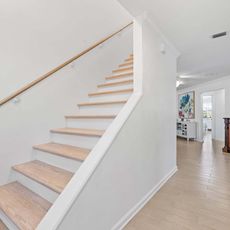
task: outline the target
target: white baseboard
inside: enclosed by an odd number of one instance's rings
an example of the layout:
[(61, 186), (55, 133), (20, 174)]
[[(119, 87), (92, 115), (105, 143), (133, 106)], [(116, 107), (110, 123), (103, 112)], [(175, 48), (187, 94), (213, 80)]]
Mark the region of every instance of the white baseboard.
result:
[(137, 213), (141, 210), (150, 199), (154, 196), (169, 179), (177, 172), (178, 168), (176, 167), (167, 174), (163, 179), (140, 200), (134, 207), (130, 210), (115, 224), (111, 230), (122, 230)]
[(202, 139), (196, 139), (197, 142), (199, 142), (203, 143), (205, 141)]

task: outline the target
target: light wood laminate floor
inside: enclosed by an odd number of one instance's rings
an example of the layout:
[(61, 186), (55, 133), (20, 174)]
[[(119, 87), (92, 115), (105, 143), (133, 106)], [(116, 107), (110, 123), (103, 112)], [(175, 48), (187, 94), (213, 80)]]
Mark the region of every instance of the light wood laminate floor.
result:
[(125, 230), (230, 230), (230, 155), (224, 155), (222, 152), (223, 143), (219, 142), (212, 142), (208, 136), (204, 143), (194, 142), (188, 142), (178, 138), (177, 146), (178, 156), (177, 154), (178, 168), (179, 170), (167, 183), (134, 218), (125, 228)]

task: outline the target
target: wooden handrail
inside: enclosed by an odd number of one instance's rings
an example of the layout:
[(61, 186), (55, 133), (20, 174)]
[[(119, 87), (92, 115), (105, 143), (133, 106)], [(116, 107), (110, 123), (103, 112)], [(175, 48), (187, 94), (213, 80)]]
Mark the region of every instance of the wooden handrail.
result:
[(73, 57), (68, 60), (62, 64), (53, 69), (52, 70), (36, 79), (23, 87), (0, 101), (0, 106), (4, 105), (4, 104), (21, 94), (49, 77), (66, 66), (70, 64), (74, 61), (78, 59), (98, 46), (105, 42), (119, 33), (134, 23), (132, 22), (131, 22), (117, 31), (103, 39), (98, 42), (97, 42), (85, 50)]

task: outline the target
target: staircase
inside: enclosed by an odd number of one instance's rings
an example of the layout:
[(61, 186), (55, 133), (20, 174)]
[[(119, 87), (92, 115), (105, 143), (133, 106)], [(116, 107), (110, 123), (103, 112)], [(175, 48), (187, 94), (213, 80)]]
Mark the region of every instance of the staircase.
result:
[(82, 164), (110, 124), (130, 97), (133, 91), (133, 55), (130, 55), (117, 69), (112, 72), (112, 76), (106, 77), (105, 83), (97, 85), (97, 92), (89, 93), (88, 96), (89, 100), (78, 104), (79, 110), (78, 115), (69, 115), (65, 116), (66, 122), (66, 127), (62, 128), (55, 128), (50, 131), (51, 141), (47, 143), (33, 146), (34, 152), (34, 159), (32, 161), (17, 165), (12, 167), (13, 175), (13, 182), (0, 187), (0, 221), (0, 230), (7, 229), (5, 225), (10, 229), (14, 229), (31, 230), (36, 228), (44, 216), (71, 179), (74, 174)]

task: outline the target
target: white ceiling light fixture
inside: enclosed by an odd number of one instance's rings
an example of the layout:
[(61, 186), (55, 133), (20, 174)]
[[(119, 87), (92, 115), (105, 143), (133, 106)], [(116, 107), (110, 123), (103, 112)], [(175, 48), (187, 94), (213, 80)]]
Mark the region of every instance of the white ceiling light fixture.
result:
[(179, 80), (177, 80), (176, 83), (176, 88), (178, 88), (182, 83), (183, 85), (183, 82)]
[(189, 79), (190, 77), (191, 76), (184, 75), (180, 75), (179, 78), (184, 79)]

